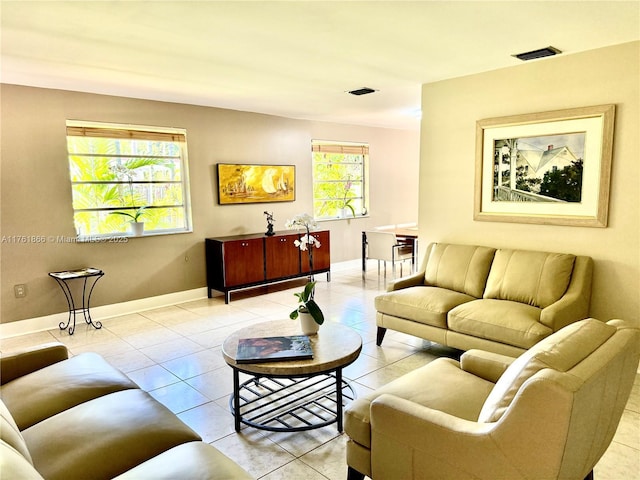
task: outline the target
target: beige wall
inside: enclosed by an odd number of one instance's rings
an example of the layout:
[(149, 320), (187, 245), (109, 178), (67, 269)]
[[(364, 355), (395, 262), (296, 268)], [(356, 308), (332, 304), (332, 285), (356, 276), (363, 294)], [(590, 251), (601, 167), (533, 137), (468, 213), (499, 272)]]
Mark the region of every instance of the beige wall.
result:
[[(322, 223), (320, 227), (332, 230), (332, 262), (359, 258), (361, 230), (380, 224), (415, 221), (417, 217), (419, 145), (419, 132), (373, 128), (297, 120), (245, 112), (44, 89), (2, 85), (1, 96), (1, 234), (5, 240), (1, 245), (1, 323), (65, 312), (66, 304), (61, 291), (47, 272), (85, 266), (101, 267), (107, 273), (95, 289), (92, 305), (103, 305), (205, 287), (204, 242), (205, 237), (266, 231), (265, 210), (273, 211), (277, 230), (283, 229), (287, 218), (312, 209), (311, 188), (310, 141), (316, 139), (369, 142), (371, 149), (371, 217)], [(74, 237), (65, 137), (65, 123), (69, 119), (180, 127), (187, 129), (194, 233), (131, 239), (127, 244), (23, 243), (11, 243), (10, 236)], [(217, 162), (296, 164), (297, 168), (296, 201), (291, 203), (227, 206), (217, 206), (214, 169)], [(13, 285), (27, 284), (28, 296), (20, 299), (14, 298)]]
[[(420, 203), (419, 220), (422, 246), (429, 241), (457, 242), (574, 253), (592, 256), (595, 262), (591, 315), (600, 319), (623, 318), (638, 322), (640, 315), (640, 214), (639, 203), (640, 175), (639, 171), (640, 41), (581, 53), (537, 61), (510, 68), (429, 84), (423, 85), (420, 176)], [(608, 228), (595, 228), (483, 222), (473, 221), (474, 189), (475, 131), (476, 120), (487, 118), (595, 105), (616, 104), (616, 112)]]

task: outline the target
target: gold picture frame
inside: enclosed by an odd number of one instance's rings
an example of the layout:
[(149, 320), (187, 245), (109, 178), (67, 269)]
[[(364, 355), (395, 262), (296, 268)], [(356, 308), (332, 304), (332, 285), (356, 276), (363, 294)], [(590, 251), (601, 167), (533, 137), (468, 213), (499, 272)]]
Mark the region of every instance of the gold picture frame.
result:
[(218, 201), (219, 205), (283, 202), (290, 202), (295, 201), (295, 165), (227, 164), (219, 163), (217, 167), (218, 193)]
[(491, 118), (478, 121), (476, 127), (476, 154), (474, 220), (485, 221), (599, 227), (607, 227), (615, 109), (615, 105), (610, 104), (530, 114)]

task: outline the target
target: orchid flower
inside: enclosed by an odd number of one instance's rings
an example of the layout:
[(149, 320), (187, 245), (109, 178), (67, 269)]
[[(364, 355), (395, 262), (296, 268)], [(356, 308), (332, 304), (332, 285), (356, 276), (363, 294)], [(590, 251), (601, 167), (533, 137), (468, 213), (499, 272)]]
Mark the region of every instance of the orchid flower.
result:
[(318, 239), (311, 235), (308, 234), (301, 237), (300, 240), (295, 240), (293, 244), (302, 251), (308, 251), (308, 245), (312, 245), (316, 248), (320, 248), (321, 244)]

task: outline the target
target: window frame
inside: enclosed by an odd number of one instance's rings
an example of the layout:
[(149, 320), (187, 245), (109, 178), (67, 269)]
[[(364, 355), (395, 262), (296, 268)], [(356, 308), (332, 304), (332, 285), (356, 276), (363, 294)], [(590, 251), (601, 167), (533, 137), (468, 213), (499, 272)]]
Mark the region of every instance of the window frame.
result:
[[(346, 220), (367, 216), (369, 207), (368, 183), (369, 161), (369, 144), (364, 142), (355, 142), (312, 140), (311, 144), (313, 196), (313, 212), (315, 221)], [(354, 155), (362, 155), (361, 162), (340, 162), (339, 164), (359, 167), (359, 178), (353, 179), (348, 175), (331, 180), (324, 178), (318, 178), (317, 165), (331, 165), (332, 161), (324, 162), (318, 162), (315, 155), (320, 153), (331, 154)], [(340, 195), (317, 197), (316, 185), (330, 183), (343, 184), (342, 193), (347, 188), (347, 182), (360, 184), (359, 193), (348, 197)], [(330, 215), (319, 215), (320, 211), (316, 207), (317, 202), (336, 202), (343, 205), (345, 198), (355, 199), (360, 204), (354, 215), (349, 209), (347, 215), (342, 215), (339, 207), (329, 207), (334, 214)]]
[[(144, 236), (153, 236), (193, 232), (191, 211), (189, 169), (186, 129), (73, 120), (66, 120), (67, 164), (72, 194), (72, 204), (73, 220), (78, 242), (89, 242), (107, 238), (134, 237), (133, 232), (117, 229), (107, 232), (81, 232), (80, 224), (76, 219), (76, 214), (86, 212), (123, 212), (134, 213), (137, 208), (145, 207), (145, 211), (164, 209), (176, 209), (183, 218), (184, 226), (176, 228), (145, 228)], [(72, 159), (73, 157), (118, 158), (128, 161), (139, 159), (170, 159), (179, 166), (180, 179), (147, 180), (133, 179), (126, 180), (119, 178), (106, 180), (98, 178), (78, 180), (74, 180), (74, 167)], [(77, 209), (74, 203), (74, 187), (81, 185), (129, 185), (132, 199), (134, 195), (134, 185), (152, 189), (156, 186), (178, 186), (182, 203), (159, 205), (122, 205), (97, 206)], [(178, 153), (174, 155), (127, 154), (98, 153), (88, 150), (84, 152), (72, 152), (69, 147), (69, 137), (93, 138), (116, 142), (122, 140), (137, 140), (151, 142), (173, 142), (178, 149)], [(104, 218), (98, 224), (104, 225)]]

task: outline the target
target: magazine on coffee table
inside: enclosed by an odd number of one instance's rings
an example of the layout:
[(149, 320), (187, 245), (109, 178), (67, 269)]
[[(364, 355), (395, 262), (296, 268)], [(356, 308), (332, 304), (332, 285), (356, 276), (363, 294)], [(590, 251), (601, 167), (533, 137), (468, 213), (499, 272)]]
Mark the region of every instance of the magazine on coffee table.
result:
[(313, 352), (309, 337), (305, 335), (296, 335), (294, 336), (283, 336), (251, 338), (245, 338), (239, 339), (236, 357), (236, 363), (253, 363), (275, 361), (313, 359)]

